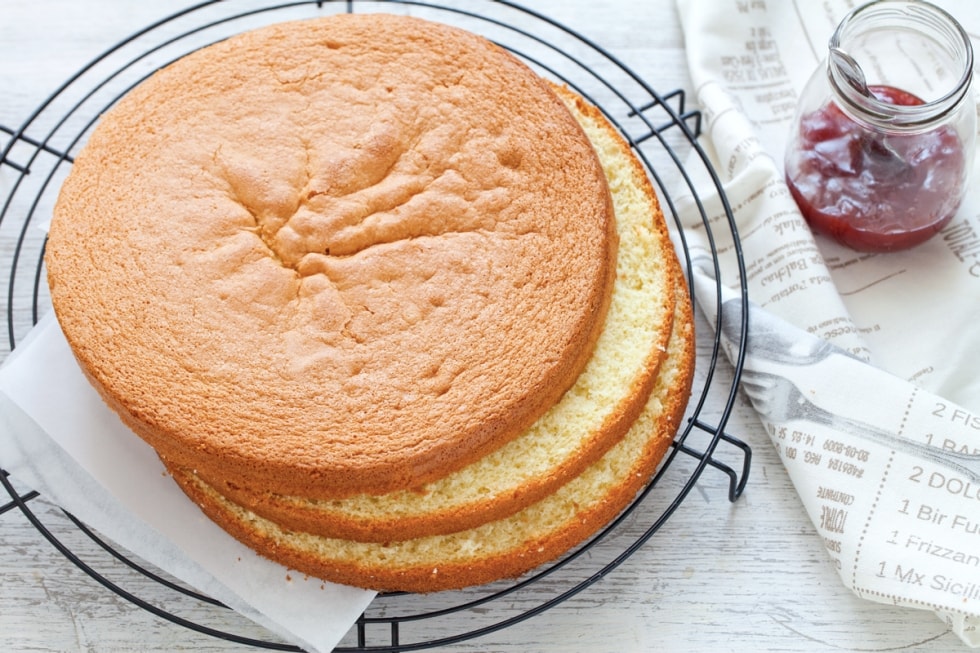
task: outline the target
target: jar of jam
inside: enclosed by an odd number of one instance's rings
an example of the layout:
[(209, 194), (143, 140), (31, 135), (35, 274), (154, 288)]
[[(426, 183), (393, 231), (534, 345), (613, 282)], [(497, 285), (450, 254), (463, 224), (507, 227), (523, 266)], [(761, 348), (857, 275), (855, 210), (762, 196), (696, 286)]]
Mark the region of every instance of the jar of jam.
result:
[(801, 97), (785, 154), (785, 174), (791, 193), (811, 227), (856, 250), (878, 252), (905, 249), (925, 241), (944, 227), (957, 211), (966, 190), (976, 141), (976, 107), (972, 89), (973, 53), (969, 37), (960, 24), (944, 10), (921, 0), (881, 0), (856, 8), (844, 18), (830, 39), (827, 58), (808, 82)]

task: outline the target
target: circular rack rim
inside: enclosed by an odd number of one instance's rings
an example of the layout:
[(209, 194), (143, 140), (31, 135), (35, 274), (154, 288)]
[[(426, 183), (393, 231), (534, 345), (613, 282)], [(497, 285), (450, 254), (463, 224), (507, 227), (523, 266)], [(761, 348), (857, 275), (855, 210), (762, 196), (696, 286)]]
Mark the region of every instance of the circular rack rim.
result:
[[(688, 284), (693, 299), (721, 304), (722, 279), (711, 221), (671, 137), (695, 154), (695, 164), (704, 168), (717, 191), (734, 246), (743, 316), (730, 385), (720, 391), (724, 406), (716, 423), (709, 424), (699, 418), (715, 379), (715, 370), (720, 357), (721, 310), (715, 310), (714, 339), (703, 383), (691, 393), (693, 410), (655, 476), (624, 512), (585, 543), (555, 563), (491, 593), (474, 599), (465, 596), (453, 607), (392, 616), (371, 616), (371, 608), (356, 623), (357, 646), (335, 648), (339, 651), (407, 651), (439, 647), (490, 634), (544, 612), (598, 582), (643, 546), (678, 508), (708, 465), (729, 475), (729, 501), (737, 500), (747, 483), (751, 452), (748, 446), (724, 432), (733, 408), (744, 356), (748, 314), (744, 264), (733, 215), (720, 182), (698, 140), (700, 113), (685, 112), (683, 90), (661, 95), (614, 56), (586, 37), (537, 12), (507, 0), (481, 0), (478, 11), (475, 2), (451, 4), (424, 0), (308, 0), (264, 3), (214, 18), (204, 15), (202, 22), (151, 47), (142, 47), (141, 39), (219, 4), (230, 7), (237, 3), (208, 0), (162, 18), (106, 50), (65, 81), (17, 130), (0, 127), (11, 139), (0, 152), (0, 166), (6, 164), (20, 173), (0, 208), (0, 227), (4, 226), (13, 199), (39, 154), (46, 153), (58, 159), (32, 202), (18, 234), (9, 272), (7, 306), (9, 348), (14, 349), (18, 340), (15, 327), (15, 284), (27, 246), (26, 233), (43, 195), (57, 191), (49, 185), (59, 167), (72, 163), (68, 153), (81, 142), (101, 111), (95, 112), (64, 149), (52, 146), (53, 136), (104, 86), (145, 59), (184, 39), (237, 21), (300, 7), (352, 12), (361, 7), (397, 6), (432, 11), (448, 19), (475, 20), (482, 26), (513, 35), (529, 46), (543, 47), (548, 55), (556, 53), (586, 79), (587, 84), (526, 51), (500, 43), (527, 63), (568, 85), (599, 107), (627, 138), (658, 188), (662, 205), (672, 215), (689, 281), (694, 269), (675, 202), (646, 152), (649, 143), (673, 165), (693, 197), (709, 240), (717, 285), (715, 297), (695, 297), (693, 282)], [(480, 608), (546, 579), (557, 582), (565, 568), (613, 533), (641, 506), (680, 453), (694, 460), (694, 467), (672, 501), (621, 551), (597, 571), (526, 610), (490, 624), (436, 639), (402, 642), (398, 625)], [(37, 496), (37, 492), (19, 493), (2, 469), (0, 481), (12, 499), (0, 512), (16, 507), (61, 554), (108, 590), (162, 619), (209, 636), (259, 648), (301, 651), (295, 645), (246, 637), (187, 619), (143, 598), (109, 578), (82, 559), (50, 529), (28, 503)], [(135, 43), (141, 48), (137, 55), (89, 88), (83, 86), (84, 97), (60, 115), (45, 138), (30, 138), (27, 133), (70, 90), (88, 81), (86, 75)], [(154, 583), (162, 584), (192, 599), (224, 609), (219, 602), (174, 583), (130, 557), (99, 536), (71, 514), (64, 513), (73, 526), (114, 559)], [(556, 38), (566, 39), (613, 69), (642, 94), (643, 102), (635, 102), (582, 61), (562, 51), (552, 41)], [(31, 322), (36, 323), (42, 309), (43, 243), (33, 262)], [(642, 128), (642, 135), (633, 137), (604, 103), (589, 93), (594, 88), (627, 108), (626, 115)], [(541, 31), (557, 35), (549, 39), (496, 17), (489, 9), (517, 14)], [(734, 448), (743, 458), (737, 471), (714, 456), (721, 443)], [(367, 645), (367, 628), (387, 623), (390, 645)], [(26, 165), (13, 162), (8, 157), (17, 143), (35, 148)], [(693, 431), (707, 435), (708, 443), (695, 447), (687, 440)], [(106, 107), (127, 92), (131, 85), (114, 95)], [(653, 109), (660, 118), (648, 117)]]

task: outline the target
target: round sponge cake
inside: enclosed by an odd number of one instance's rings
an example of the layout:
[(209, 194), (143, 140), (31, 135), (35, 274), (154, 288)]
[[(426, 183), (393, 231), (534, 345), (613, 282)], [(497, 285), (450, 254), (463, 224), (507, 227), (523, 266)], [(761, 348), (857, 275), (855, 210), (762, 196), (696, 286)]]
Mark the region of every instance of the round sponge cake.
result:
[(547, 83), (501, 48), (468, 32), (437, 23), (383, 14), (354, 14), (280, 24), (249, 32), (190, 54), (149, 78), (104, 116), (75, 162), (55, 208), (46, 257), (52, 300), (59, 322), (84, 372), (123, 420), (171, 465), (273, 492), (323, 500), (419, 487), (480, 459), (520, 435), (571, 387), (594, 349), (608, 307), (617, 243), (611, 199), (598, 158), (583, 131)]

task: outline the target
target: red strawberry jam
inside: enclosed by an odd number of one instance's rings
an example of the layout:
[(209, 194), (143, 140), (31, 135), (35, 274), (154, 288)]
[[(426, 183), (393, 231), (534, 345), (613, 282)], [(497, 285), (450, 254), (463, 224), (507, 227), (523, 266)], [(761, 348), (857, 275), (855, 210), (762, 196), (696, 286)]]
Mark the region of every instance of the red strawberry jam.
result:
[[(922, 133), (883, 134), (858, 124), (831, 102), (804, 116), (800, 120), (797, 148), (787, 159), (786, 174), (789, 187), (805, 218), (814, 229), (825, 233), (853, 249), (864, 251), (892, 251), (914, 246), (930, 238), (952, 218), (961, 201), (966, 160), (960, 139), (952, 127), (944, 126)], [(895, 105), (920, 105), (922, 100), (907, 92), (888, 86), (871, 86), (870, 90), (878, 100)]]

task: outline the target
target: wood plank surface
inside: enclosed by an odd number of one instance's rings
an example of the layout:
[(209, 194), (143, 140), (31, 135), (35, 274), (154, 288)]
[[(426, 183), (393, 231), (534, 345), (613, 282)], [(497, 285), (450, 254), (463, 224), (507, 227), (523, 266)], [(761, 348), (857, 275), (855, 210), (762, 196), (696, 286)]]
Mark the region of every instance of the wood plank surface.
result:
[[(771, 445), (746, 404), (740, 402), (728, 430), (754, 447), (750, 484), (743, 497), (733, 504), (727, 500), (727, 478), (710, 467), (671, 519), (627, 562), (589, 589), (535, 618), (481, 638), (448, 646), (443, 650), (516, 652), (731, 651), (953, 651), (966, 649), (933, 614), (871, 603), (852, 596), (840, 583)], [(250, 650), (248, 646), (197, 632), (169, 622), (104, 589), (53, 548), (17, 509), (0, 515), (0, 648), (4, 651), (185, 651), (197, 653)], [(120, 0), (4, 0), (0, 9), (0, 125), (16, 127), (81, 64), (142, 27), (189, 4), (180, 0), (155, 3)], [(682, 37), (673, 0), (553, 0), (528, 0), (528, 6), (578, 31), (619, 58), (657, 89), (689, 88)], [(233, 612), (188, 599), (134, 574), (118, 563), (108, 562), (102, 550), (42, 498), (29, 503), (55, 533), (109, 576), (189, 620), (246, 637), (265, 638), (272, 635)], [(663, 508), (654, 500), (648, 509), (633, 516), (621, 535), (595, 552), (614, 553), (642, 531), (650, 515)], [(496, 604), (493, 609), (513, 615), (534, 604), (534, 594)], [(8, 193), (13, 176), (0, 169), (0, 190)], [(437, 626), (450, 633), (461, 624)], [(717, 414), (721, 406), (709, 406), (707, 415)], [(445, 634), (435, 629), (425, 634), (434, 638)], [(10, 242), (0, 244), (9, 257)], [(710, 352), (701, 351), (702, 364)]]

